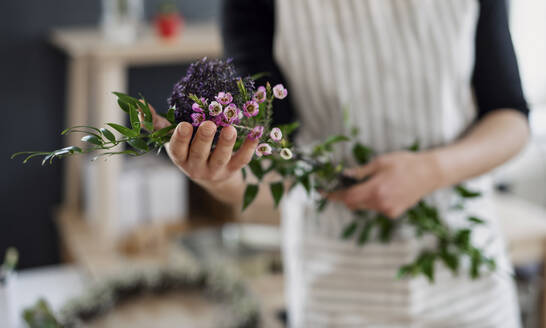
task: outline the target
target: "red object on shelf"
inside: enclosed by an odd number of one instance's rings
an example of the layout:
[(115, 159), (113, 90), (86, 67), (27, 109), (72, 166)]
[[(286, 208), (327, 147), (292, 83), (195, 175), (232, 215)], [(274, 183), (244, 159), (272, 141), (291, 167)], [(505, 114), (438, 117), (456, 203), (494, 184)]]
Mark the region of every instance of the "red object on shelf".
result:
[(180, 14), (176, 12), (159, 14), (155, 17), (155, 24), (156, 30), (159, 36), (164, 39), (171, 40), (177, 37), (181, 34), (184, 24), (184, 20)]

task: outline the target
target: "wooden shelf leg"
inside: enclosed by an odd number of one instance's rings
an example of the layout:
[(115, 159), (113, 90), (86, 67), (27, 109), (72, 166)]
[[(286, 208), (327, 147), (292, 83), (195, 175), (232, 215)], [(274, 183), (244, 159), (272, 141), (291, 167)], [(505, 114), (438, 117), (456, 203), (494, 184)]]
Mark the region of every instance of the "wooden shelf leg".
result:
[[(67, 94), (65, 116), (65, 125), (68, 127), (79, 125), (84, 125), (88, 123), (87, 111), (88, 109), (88, 88), (89, 72), (88, 57), (84, 56), (77, 56), (69, 59), (67, 73)], [(63, 207), (75, 210), (79, 210), (81, 206), (82, 178), (81, 171), (82, 159), (81, 155), (65, 158), (65, 163), (63, 187)], [(77, 134), (69, 134), (66, 138), (66, 146), (75, 145), (81, 145), (81, 135)]]
[[(90, 194), (86, 201), (86, 216), (98, 227), (101, 234), (107, 240), (113, 241), (118, 237), (119, 217), (119, 177), (122, 167), (123, 158), (119, 155), (106, 158), (101, 158), (90, 164), (91, 176), (94, 180), (89, 183)], [(102, 126), (109, 121), (125, 125), (125, 116), (123, 112), (118, 106), (113, 91), (126, 92), (127, 86), (127, 74), (126, 65), (121, 61), (113, 59), (100, 57), (93, 60), (93, 95), (94, 107), (90, 112), (93, 124), (97, 126)]]

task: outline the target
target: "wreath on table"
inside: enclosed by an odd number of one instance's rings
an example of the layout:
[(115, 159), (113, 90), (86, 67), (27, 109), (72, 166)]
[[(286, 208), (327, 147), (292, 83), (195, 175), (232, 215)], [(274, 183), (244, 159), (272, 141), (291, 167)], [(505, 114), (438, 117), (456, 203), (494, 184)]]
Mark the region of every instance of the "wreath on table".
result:
[(111, 311), (119, 304), (130, 299), (146, 294), (160, 295), (167, 292), (195, 289), (203, 291), (210, 299), (221, 303), (232, 316), (230, 319), (217, 323), (216, 327), (235, 328), (253, 328), (259, 326), (260, 319), (259, 306), (256, 300), (242, 281), (238, 278), (236, 274), (224, 268), (211, 266), (203, 267), (192, 265), (172, 265), (165, 268), (158, 268), (143, 270), (137, 270), (104, 280), (92, 286), (80, 296), (70, 300), (62, 306), (58, 313), (54, 313), (47, 302), (43, 299), (38, 300), (35, 305), (24, 310), (23, 318), (30, 328), (63, 328), (78, 327)]

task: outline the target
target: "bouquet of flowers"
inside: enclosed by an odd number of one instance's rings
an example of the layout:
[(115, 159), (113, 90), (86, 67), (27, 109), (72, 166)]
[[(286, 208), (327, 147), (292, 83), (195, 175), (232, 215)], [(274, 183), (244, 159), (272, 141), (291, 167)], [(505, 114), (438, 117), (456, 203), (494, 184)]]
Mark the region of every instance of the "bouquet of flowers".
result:
[[(289, 189), (301, 185), (311, 195), (318, 196), (317, 210), (322, 211), (328, 204), (328, 200), (320, 195), (361, 182), (343, 174), (346, 164), (336, 159), (332, 153), (337, 143), (352, 143), (352, 153), (357, 163), (365, 164), (373, 159), (374, 151), (357, 140), (358, 128), (352, 128), (350, 136), (340, 135), (330, 136), (320, 143), (304, 148), (295, 147), (288, 138), (298, 127), (297, 123), (272, 127), (273, 102), (287, 97), (288, 92), (281, 83), (272, 87), (269, 83), (256, 87), (254, 82), (263, 75), (249, 77), (239, 77), (231, 60), (209, 60), (205, 58), (190, 66), (185, 76), (175, 85), (169, 101), (170, 107), (165, 115), (170, 125), (160, 129), (154, 129), (152, 111), (144, 98), (139, 99), (115, 92), (119, 107), (129, 115), (130, 127), (114, 123), (106, 123), (108, 127), (78, 126), (66, 129), (61, 133), (85, 133), (81, 140), (90, 145), (86, 148), (71, 146), (49, 152), (19, 152), (11, 157), (25, 155), (24, 163), (37, 156), (43, 156), (42, 165), (54, 159), (84, 153), (97, 152), (96, 157), (118, 155), (138, 156), (151, 151), (159, 152), (168, 143), (175, 128), (179, 122), (190, 122), (196, 129), (203, 121), (213, 121), (217, 126), (217, 135), (222, 128), (232, 126), (238, 131), (234, 151), (238, 149), (247, 137), (259, 141), (253, 159), (242, 171), (246, 184), (243, 200), (243, 210), (255, 200), (259, 190), (266, 184), (262, 181), (266, 174), (275, 172), (278, 180), (267, 183), (276, 207), (285, 193), (286, 181), (291, 183)], [(496, 270), (495, 260), (485, 255), (483, 251), (471, 243), (472, 228), (486, 223), (475, 216), (469, 216), (467, 228), (452, 229), (443, 222), (437, 209), (424, 201), (420, 202), (399, 218), (393, 220), (380, 213), (368, 211), (354, 211), (354, 219), (342, 232), (341, 238), (355, 240), (357, 244), (363, 246), (376, 236), (382, 242), (389, 242), (397, 228), (402, 225), (409, 225), (413, 227), (418, 238), (428, 234), (436, 239), (436, 246), (422, 251), (413, 261), (400, 268), (398, 277), (410, 277), (423, 275), (433, 282), (435, 262), (440, 261), (454, 273), (458, 273), (462, 258), (469, 258), (469, 275), (475, 279), (487, 269)], [(465, 199), (479, 197), (481, 193), (472, 191), (458, 184), (454, 189), (460, 198), (457, 208), (463, 208)], [(249, 170), (260, 183), (252, 183), (246, 179)], [(420, 146), (416, 143), (407, 150), (418, 151)], [(119, 149), (121, 144), (129, 144), (129, 149)], [(118, 131), (116, 136), (111, 129)]]

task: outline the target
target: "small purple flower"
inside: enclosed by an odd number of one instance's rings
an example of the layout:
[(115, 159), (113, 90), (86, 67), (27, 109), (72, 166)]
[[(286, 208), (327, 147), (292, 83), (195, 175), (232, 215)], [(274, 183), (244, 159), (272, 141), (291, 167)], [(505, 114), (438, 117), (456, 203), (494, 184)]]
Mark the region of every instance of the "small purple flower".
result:
[(227, 121), (224, 115), (219, 115), (215, 117), (214, 118), (213, 120), (217, 126), (226, 127), (230, 125), (230, 122)]
[(217, 101), (223, 105), (227, 105), (233, 101), (233, 96), (228, 92), (219, 92), (217, 96), (215, 97)]
[(281, 148), (280, 155), (282, 159), (288, 160), (292, 158), (293, 156), (293, 154), (291, 150), (287, 148), (283, 148), (282, 150)]
[(230, 123), (234, 123), (238, 118), (240, 110), (237, 108), (235, 104), (231, 103), (224, 109), (223, 115), (226, 121)]
[(255, 101), (247, 101), (243, 106), (244, 115), (247, 117), (253, 117), (259, 114), (259, 104)]
[(277, 84), (273, 89), (273, 95), (278, 99), (284, 99), (287, 95), (288, 91), (284, 87), (282, 84)]
[(222, 113), (223, 109), (221, 104), (216, 101), (212, 101), (210, 105), (209, 106), (209, 114), (212, 116), (217, 116)]
[(255, 152), (258, 157), (266, 156), (271, 155), (272, 151), (272, 147), (268, 144), (267, 143), (263, 143), (258, 145)]
[(196, 112), (203, 112), (203, 110), (198, 103), (193, 103), (192, 108), (193, 111)]
[(193, 120), (192, 125), (195, 126), (200, 126), (202, 122), (204, 122), (206, 119), (206, 117), (204, 113), (194, 113), (190, 115)]
[(260, 86), (254, 94), (253, 96), (253, 100), (259, 103), (261, 103), (265, 101), (266, 99), (266, 89), (264, 86)]
[(277, 142), (281, 141), (282, 137), (283, 137), (282, 132), (279, 128), (273, 128), (270, 133), (270, 136), (273, 141)]
[(261, 138), (263, 134), (264, 128), (263, 126), (255, 126), (252, 131), (248, 134), (248, 138), (252, 140), (256, 140)]

